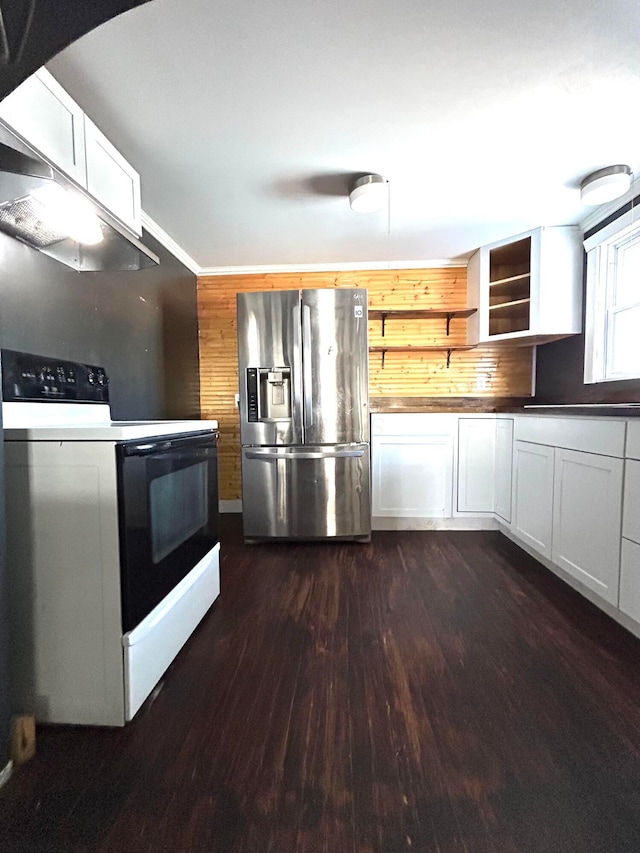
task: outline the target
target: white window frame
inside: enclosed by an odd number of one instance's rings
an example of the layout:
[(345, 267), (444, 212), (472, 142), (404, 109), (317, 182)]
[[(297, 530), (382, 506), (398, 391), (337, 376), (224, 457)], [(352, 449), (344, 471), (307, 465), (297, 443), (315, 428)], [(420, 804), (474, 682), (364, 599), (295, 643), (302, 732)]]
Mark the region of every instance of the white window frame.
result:
[(614, 372), (612, 364), (612, 347), (611, 342), (616, 314), (620, 309), (640, 306), (640, 285), (638, 291), (638, 299), (632, 304), (616, 305), (615, 300), (618, 251), (631, 241), (640, 240), (640, 218), (637, 209), (632, 209), (598, 231), (583, 243), (587, 254), (585, 343), (584, 384), (640, 378), (640, 370)]

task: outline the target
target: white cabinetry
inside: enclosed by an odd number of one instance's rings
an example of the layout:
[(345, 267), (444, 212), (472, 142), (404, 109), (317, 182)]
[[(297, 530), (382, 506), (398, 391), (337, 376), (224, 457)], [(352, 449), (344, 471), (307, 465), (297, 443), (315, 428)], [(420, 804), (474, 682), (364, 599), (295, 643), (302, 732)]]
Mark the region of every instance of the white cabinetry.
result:
[(640, 624), (640, 544), (622, 537), (621, 552), (621, 564), (619, 598), (619, 609)]
[(474, 418), (460, 417), (458, 423), (458, 465), (457, 488), (457, 512), (480, 513), (493, 513), (494, 499), (495, 437), (495, 418)]
[(543, 556), (551, 559), (553, 510), (554, 448), (523, 441), (516, 441), (514, 452), (514, 472), (513, 495), (514, 511), (513, 532), (534, 550)]
[(625, 537), (640, 544), (640, 461), (628, 459), (626, 462), (625, 475), (624, 512), (622, 534)]
[(480, 343), (523, 340), (538, 343), (581, 332), (583, 248), (580, 229), (574, 226), (540, 227), (541, 228), (480, 248), (470, 259), (467, 272), (468, 288), (468, 307), (479, 309), (468, 320), (468, 344), (473, 345)]
[(140, 185), (139, 175), (114, 147), (94, 123), (85, 115), (84, 125), (85, 133), (87, 188), (89, 192), (131, 229), (140, 236), (141, 230)]
[(552, 561), (615, 607), (618, 603), (618, 592), (622, 503), (623, 463), (622, 459), (565, 449), (556, 449), (555, 454)]
[(86, 186), (86, 178), (83, 111), (44, 67), (36, 72), (0, 102), (0, 119), (12, 128), (27, 142), (82, 186)]
[(627, 458), (625, 464), (624, 507), (622, 528), (619, 609), (640, 624), (640, 421), (629, 422), (626, 452)]
[(40, 69), (0, 103), (0, 119), (30, 145), (87, 191), (111, 213), (139, 236), (141, 231), (140, 179), (138, 174), (113, 146), (46, 69)]
[(392, 414), (372, 416), (372, 467), (373, 517), (391, 518), (447, 518), (452, 516), (452, 501), (455, 416), (444, 415)]
[(514, 419), (498, 417), (496, 421), (495, 454), (495, 461), (494, 510), (497, 516), (507, 524), (511, 522), (512, 487), (513, 439)]

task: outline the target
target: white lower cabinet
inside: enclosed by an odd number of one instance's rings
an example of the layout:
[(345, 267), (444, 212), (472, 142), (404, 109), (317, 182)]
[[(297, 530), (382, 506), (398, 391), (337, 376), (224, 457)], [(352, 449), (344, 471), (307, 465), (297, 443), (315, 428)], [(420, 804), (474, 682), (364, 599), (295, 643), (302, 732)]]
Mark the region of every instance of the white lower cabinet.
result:
[(374, 436), (372, 441), (373, 516), (403, 517), (447, 518), (452, 516), (453, 451), (453, 435), (446, 434), (422, 436), (394, 435)]
[(488, 513), (493, 512), (494, 498), (495, 442), (495, 418), (464, 418), (458, 420), (458, 466), (457, 489), (457, 512)]
[(618, 603), (619, 568), (620, 562), (620, 537), (622, 506), (623, 460), (574, 450), (556, 449), (553, 522), (552, 561), (615, 607)]
[(494, 493), (494, 511), (499, 518), (508, 524), (511, 522), (512, 489), (513, 440), (514, 422), (513, 418), (498, 418), (496, 422), (495, 445), (495, 470)]
[(619, 596), (619, 609), (625, 614), (640, 623), (640, 544), (623, 537), (621, 547), (621, 562)]
[(541, 555), (551, 559), (553, 507), (554, 448), (522, 441), (515, 441), (513, 499), (514, 506), (513, 533)]
[(631, 459), (627, 459), (625, 465), (624, 510), (622, 532), (623, 536), (640, 544), (640, 461)]

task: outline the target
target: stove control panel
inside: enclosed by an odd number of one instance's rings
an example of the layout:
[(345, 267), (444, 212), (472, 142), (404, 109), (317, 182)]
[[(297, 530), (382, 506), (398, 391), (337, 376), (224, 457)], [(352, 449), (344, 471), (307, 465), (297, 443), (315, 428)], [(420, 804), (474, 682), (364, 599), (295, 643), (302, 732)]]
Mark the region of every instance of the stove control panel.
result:
[(2, 386), (4, 402), (35, 402), (68, 400), (78, 402), (86, 402), (109, 403), (108, 387), (109, 381), (106, 370), (102, 367), (2, 349), (1, 353), (2, 365)]

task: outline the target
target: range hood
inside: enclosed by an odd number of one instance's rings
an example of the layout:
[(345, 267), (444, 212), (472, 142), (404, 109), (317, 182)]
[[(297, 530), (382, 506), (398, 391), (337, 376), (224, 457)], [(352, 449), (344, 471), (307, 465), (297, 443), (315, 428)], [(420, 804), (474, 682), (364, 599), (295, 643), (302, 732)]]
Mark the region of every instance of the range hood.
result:
[[(138, 240), (136, 235), (122, 224), (105, 208), (82, 188), (6, 127), (0, 124), (0, 230), (80, 272), (93, 271), (139, 270), (157, 265), (160, 259)], [(94, 245), (83, 244), (59, 231), (41, 218), (38, 206), (31, 194), (54, 184), (73, 194), (84, 201), (98, 219), (102, 240)]]

